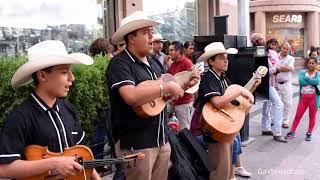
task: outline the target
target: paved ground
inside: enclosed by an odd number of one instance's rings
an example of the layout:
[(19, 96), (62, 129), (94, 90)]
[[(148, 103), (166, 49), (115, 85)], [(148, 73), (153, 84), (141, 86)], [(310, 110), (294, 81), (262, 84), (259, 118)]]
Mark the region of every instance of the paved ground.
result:
[[(272, 137), (261, 136), (261, 113), (252, 118), (250, 122), (250, 136), (256, 138), (255, 141), (248, 146), (243, 148), (244, 153), (243, 156), (243, 163), (245, 167), (253, 173), (253, 177), (250, 179), (259, 180), (272, 180), (276, 179), (283, 180), (320, 180), (320, 155), (319, 157), (320, 149), (318, 143), (320, 139), (317, 127), (313, 134), (313, 139), (310, 143), (304, 140), (309, 118), (307, 113), (305, 113), (297, 130), (297, 138), (289, 141), (287, 144), (279, 143), (272, 140)], [(293, 108), (296, 108), (298, 100), (298, 96), (294, 98)], [(290, 118), (293, 119), (295, 114), (295, 109)], [(283, 134), (286, 134), (289, 130), (283, 130)]]
[[(246, 147), (244, 147), (243, 162), (244, 166), (253, 173), (253, 177), (250, 179), (257, 180), (320, 180), (320, 159), (319, 152), (320, 154), (319, 142), (320, 138), (319, 133), (319, 128), (315, 128), (313, 134), (313, 139), (310, 143), (304, 140), (309, 120), (308, 115), (308, 111), (305, 113), (297, 130), (297, 138), (292, 140), (287, 144), (278, 143), (272, 140), (272, 137), (261, 136), (261, 110), (262, 104), (258, 104), (252, 109), (250, 119), (250, 136), (256, 139), (255, 141)], [(291, 121), (293, 120), (299, 98), (297, 95), (298, 85), (293, 85), (295, 94), (293, 102), (293, 106), (291, 116)], [(293, 84), (297, 84), (297, 77), (295, 73), (295, 76)], [(283, 134), (286, 134), (289, 130), (283, 128)], [(319, 111), (317, 115), (317, 120), (319, 120)], [(237, 178), (241, 180), (246, 178)]]
[[(269, 136), (261, 136), (261, 112), (262, 104), (257, 104), (250, 110), (250, 136), (256, 139), (246, 147), (243, 148), (243, 165), (254, 175), (249, 179), (256, 180), (320, 180), (320, 152), (319, 143), (320, 141), (319, 128), (315, 128), (313, 135), (313, 140), (307, 143), (304, 139), (308, 124), (308, 112), (305, 113), (297, 130), (297, 138), (289, 141), (289, 143), (285, 144), (276, 142)], [(295, 96), (294, 97), (291, 118), (293, 120), (298, 101), (297, 90), (298, 92), (297, 79), (297, 74), (294, 74), (294, 80), (293, 80)], [(290, 130), (286, 129), (283, 129), (283, 134), (286, 134)], [(105, 180), (110, 180), (111, 176), (102, 178)], [(318, 111), (317, 120), (320, 115)], [(238, 177), (238, 179), (245, 179), (247, 178), (242, 178)]]

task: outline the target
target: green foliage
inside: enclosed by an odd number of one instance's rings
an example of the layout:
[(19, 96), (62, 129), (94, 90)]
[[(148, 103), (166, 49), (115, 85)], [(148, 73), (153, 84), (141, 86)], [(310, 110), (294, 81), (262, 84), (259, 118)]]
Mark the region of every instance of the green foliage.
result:
[(105, 73), (107, 65), (109, 61), (105, 57), (101, 56), (96, 56), (95, 59), (94, 64), (90, 66), (78, 65), (73, 65), (73, 71), (75, 78), (73, 85), (68, 95), (67, 99), (75, 106), (78, 111), (78, 117), (82, 125), (88, 134), (92, 134), (94, 127), (94, 122), (97, 116), (98, 110), (102, 107), (106, 105), (109, 100), (107, 95), (107, 91), (105, 79)]
[(30, 86), (24, 86), (20, 88), (13, 89), (11, 85), (11, 78), (15, 72), (20, 66), (26, 62), (26, 59), (22, 58), (18, 59), (12, 58), (7, 58), (5, 59), (0, 59), (0, 103), (0, 111), (3, 113), (0, 113), (0, 127), (2, 127), (5, 119), (15, 106), (16, 106), (21, 103), (29, 96), (29, 92)]
[[(105, 106), (108, 101), (107, 90), (105, 80), (105, 71), (110, 58), (100, 56), (94, 57), (94, 64), (90, 66), (78, 65), (73, 65), (73, 71), (75, 79), (68, 95), (67, 99), (75, 106), (78, 111), (78, 117), (82, 126), (89, 135), (94, 131), (94, 124), (99, 108)], [(9, 113), (18, 105), (22, 103), (25, 99), (29, 97), (32, 89), (32, 83), (18, 88), (12, 88), (10, 82), (13, 75), (20, 66), (26, 62), (26, 58), (0, 58), (0, 113), (0, 128), (2, 127), (5, 120)]]

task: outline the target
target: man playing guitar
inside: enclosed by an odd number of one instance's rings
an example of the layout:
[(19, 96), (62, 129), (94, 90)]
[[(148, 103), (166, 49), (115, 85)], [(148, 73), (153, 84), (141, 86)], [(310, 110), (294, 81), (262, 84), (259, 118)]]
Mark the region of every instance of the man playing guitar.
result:
[(125, 40), (127, 47), (124, 51), (113, 57), (107, 69), (107, 83), (111, 106), (111, 116), (113, 127), (113, 134), (116, 144), (115, 148), (117, 156), (121, 156), (133, 152), (137, 150), (145, 154), (145, 159), (137, 162), (135, 167), (124, 166), (124, 170), (127, 180), (146, 180), (155, 179), (162, 180), (167, 179), (170, 154), (172, 149), (167, 141), (167, 119), (168, 117), (166, 108), (162, 111), (158, 115), (144, 118), (139, 117), (134, 110), (134, 108), (150, 102), (162, 96), (170, 96), (175, 99), (183, 96), (183, 90), (196, 84), (199, 79), (199, 74), (195, 74), (190, 80), (189, 83), (182, 87), (175, 82), (171, 81), (149, 86), (138, 86), (138, 84), (147, 80), (155, 80), (161, 77), (163, 70), (160, 63), (147, 56), (152, 54), (153, 46), (153, 27), (160, 24), (158, 22), (148, 19), (142, 11), (137, 11), (122, 20), (119, 28), (112, 37), (112, 43), (116, 44), (121, 41)]
[[(47, 146), (50, 151), (60, 153), (64, 151), (64, 148), (68, 148), (78, 144), (84, 144), (83, 140), (85, 135), (77, 120), (75, 109), (71, 104), (57, 98), (62, 97), (66, 97), (74, 79), (71, 69), (71, 64), (81, 64), (90, 65), (93, 61), (91, 57), (81, 53), (68, 54), (64, 45), (61, 41), (48, 40), (39, 43), (28, 49), (28, 62), (21, 66), (14, 75), (11, 81), (13, 87), (21, 86), (27, 83), (33, 79), (34, 83), (34, 89), (30, 97), (12, 112), (8, 117), (2, 130), (0, 137), (0, 177), (19, 179), (24, 179), (42, 174), (46, 174), (50, 176), (54, 174), (61, 179), (74, 175), (83, 169), (81, 165), (75, 161), (75, 157), (59, 157), (45, 158), (40, 160), (26, 161), (24, 150), (28, 145), (34, 145)], [(91, 179), (97, 180), (101, 179), (95, 169), (92, 174)]]
[[(198, 93), (198, 98), (196, 102), (200, 103), (200, 108), (202, 109), (204, 105), (208, 102), (212, 103), (213, 106), (217, 108), (221, 108), (235, 99), (239, 96), (242, 96), (247, 99), (253, 104), (254, 98), (252, 93), (255, 89), (261, 82), (261, 77), (257, 75), (256, 81), (254, 85), (250, 90), (250, 91), (241, 86), (237, 85), (232, 85), (235, 89), (227, 94), (225, 94), (226, 89), (231, 83), (225, 76), (228, 66), (227, 54), (233, 54), (237, 53), (237, 50), (232, 48), (226, 50), (224, 46), (221, 42), (213, 42), (205, 47), (205, 52), (199, 57), (199, 61), (207, 61), (209, 66), (209, 70), (202, 76)], [(210, 180), (214, 180), (217, 179), (221, 180), (225, 180), (229, 179), (229, 174), (231, 163), (231, 153), (232, 141), (223, 143), (215, 141), (209, 136), (204, 135), (204, 139), (208, 142), (208, 152), (210, 171)]]

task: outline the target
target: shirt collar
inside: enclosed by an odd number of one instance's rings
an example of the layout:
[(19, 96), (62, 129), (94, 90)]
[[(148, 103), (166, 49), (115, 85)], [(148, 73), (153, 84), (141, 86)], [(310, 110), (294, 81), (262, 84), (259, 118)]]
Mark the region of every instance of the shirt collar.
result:
[(226, 78), (226, 74), (225, 73), (221, 73), (220, 77), (214, 70), (210, 69), (209, 70), (217, 79), (221, 81), (225, 79)]
[(32, 97), (41, 108), (45, 111), (52, 109), (58, 112), (59, 112), (59, 107), (57, 103), (57, 99), (55, 102), (53, 106), (53, 108), (50, 108), (37, 94), (33, 91), (31, 94)]
[[(145, 63), (144, 63), (140, 60), (132, 53), (127, 49), (125, 49), (126, 54), (127, 54), (132, 61), (137, 63), (145, 65)], [(153, 62), (149, 56), (146, 56), (148, 62), (150, 66), (151, 66), (151, 65)]]

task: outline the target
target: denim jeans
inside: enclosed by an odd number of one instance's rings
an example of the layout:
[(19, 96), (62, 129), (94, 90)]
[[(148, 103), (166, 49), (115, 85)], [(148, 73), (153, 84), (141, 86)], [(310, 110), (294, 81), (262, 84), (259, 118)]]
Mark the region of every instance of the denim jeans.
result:
[(274, 136), (280, 136), (282, 135), (281, 130), (282, 121), (283, 111), (283, 106), (284, 106), (278, 93), (275, 88), (276, 87), (270, 86), (269, 87), (269, 101), (268, 101), (263, 104), (262, 115), (262, 131), (270, 131), (271, 129), (271, 122), (270, 113), (271, 109), (274, 115), (274, 119), (273, 133)]
[(236, 164), (238, 159), (237, 160), (238, 155), (242, 153), (241, 144), (241, 138), (239, 133), (234, 140), (233, 143), (232, 163), (234, 165)]

